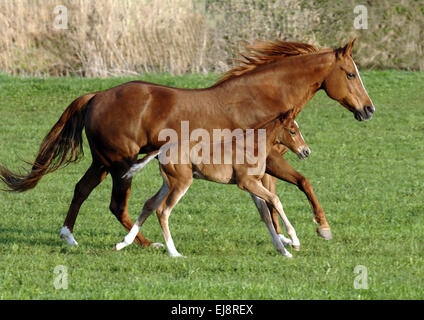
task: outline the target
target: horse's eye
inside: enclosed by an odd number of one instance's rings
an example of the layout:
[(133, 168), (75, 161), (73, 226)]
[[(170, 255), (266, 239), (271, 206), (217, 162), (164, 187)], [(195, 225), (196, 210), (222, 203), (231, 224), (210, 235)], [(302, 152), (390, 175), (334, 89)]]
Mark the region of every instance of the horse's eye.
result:
[(349, 79), (353, 79), (357, 76), (353, 73), (347, 73), (347, 78)]
[(290, 130), (290, 134), (293, 135), (297, 134), (296, 133), (294, 130)]

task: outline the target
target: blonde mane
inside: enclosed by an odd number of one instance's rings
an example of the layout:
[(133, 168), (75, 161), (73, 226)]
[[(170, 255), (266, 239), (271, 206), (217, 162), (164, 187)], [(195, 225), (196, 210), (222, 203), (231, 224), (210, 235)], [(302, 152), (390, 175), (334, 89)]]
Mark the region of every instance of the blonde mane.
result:
[(245, 47), (249, 53), (243, 54), (239, 54), (246, 60), (237, 60), (240, 65), (226, 72), (216, 84), (219, 84), (231, 78), (240, 76), (262, 65), (268, 64), (276, 60), (281, 58), (319, 52), (318, 48), (312, 45), (304, 43), (279, 41), (260, 41)]

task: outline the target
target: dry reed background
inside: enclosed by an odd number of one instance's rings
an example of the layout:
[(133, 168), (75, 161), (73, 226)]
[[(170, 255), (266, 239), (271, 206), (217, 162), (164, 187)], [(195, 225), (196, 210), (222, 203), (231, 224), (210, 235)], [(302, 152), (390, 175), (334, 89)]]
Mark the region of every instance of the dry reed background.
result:
[[(357, 37), (356, 59), (362, 68), (392, 68), (412, 70), (424, 70), (422, 33), (424, 29), (424, 1), (404, 0), (355, 1), (347, 0), (336, 1), (322, 0), (229, 0), (225, 1), (209, 0), (50, 0), (0, 0), (0, 71), (12, 74), (64, 76), (73, 75), (92, 77), (139, 74), (145, 72), (169, 72), (173, 74), (213, 72), (222, 72), (231, 67), (234, 59), (243, 44), (259, 39), (278, 39), (307, 42), (320, 46), (337, 47), (353, 37)], [(361, 3), (368, 8), (368, 30), (356, 30), (352, 24), (356, 15), (352, 9)], [(56, 15), (53, 10), (56, 5), (65, 5), (68, 10), (68, 30), (57, 30), (52, 26)]]

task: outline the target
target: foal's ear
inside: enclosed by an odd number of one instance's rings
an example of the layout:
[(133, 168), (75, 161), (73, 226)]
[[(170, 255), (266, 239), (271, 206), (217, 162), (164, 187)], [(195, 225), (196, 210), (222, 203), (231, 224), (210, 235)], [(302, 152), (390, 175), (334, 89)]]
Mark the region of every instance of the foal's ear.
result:
[(293, 114), (293, 109), (291, 109), (285, 112), (280, 114), (279, 119), (282, 122), (286, 122), (290, 120), (291, 118), (292, 120)]
[(338, 58), (342, 56), (346, 56), (348, 55), (352, 56), (352, 52), (354, 45), (356, 41), (356, 38), (352, 39), (354, 40), (351, 40), (343, 47), (336, 49), (336, 57)]

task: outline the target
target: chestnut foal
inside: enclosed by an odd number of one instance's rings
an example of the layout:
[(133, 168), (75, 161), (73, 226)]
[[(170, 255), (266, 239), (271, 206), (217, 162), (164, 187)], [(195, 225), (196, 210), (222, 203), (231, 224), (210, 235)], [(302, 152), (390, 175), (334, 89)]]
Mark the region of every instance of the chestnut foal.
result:
[[(226, 151), (230, 144), (232, 160), (230, 164), (222, 161), (218, 164), (202, 163), (196, 156), (193, 145), (189, 146), (190, 158), (189, 164), (182, 164), (164, 159), (164, 155), (173, 147), (179, 148), (175, 143), (169, 148), (164, 147), (159, 150), (150, 153), (138, 162), (124, 175), (122, 179), (129, 179), (152, 159), (157, 156), (159, 157), (160, 169), (164, 181), (162, 187), (151, 199), (147, 200), (135, 224), (121, 243), (116, 244), (115, 249), (120, 250), (132, 243), (136, 237), (143, 223), (153, 211), (157, 209), (157, 214), (164, 236), (169, 255), (173, 257), (182, 257), (174, 245), (168, 225), (168, 219), (172, 210), (191, 185), (193, 177), (226, 184), (237, 184), (239, 188), (250, 193), (255, 202), (271, 236), (274, 246), (283, 256), (292, 257), (291, 253), (284, 247), (291, 244), (296, 250), (300, 245), (295, 230), (286, 216), (279, 198), (264, 187), (261, 181), (265, 173), (266, 159), (273, 147), (277, 144), (283, 144), (303, 159), (309, 156), (310, 150), (306, 144), (293, 117), (291, 111), (271, 118), (255, 127), (264, 129), (266, 136), (266, 143), (262, 144), (258, 141), (253, 141), (253, 147), (249, 155), (248, 147), (238, 145), (236, 140), (219, 142), (221, 149)], [(272, 223), (271, 217), (266, 204), (276, 209), (282, 220), (290, 239), (278, 235)], [(241, 149), (247, 160), (242, 163), (238, 161), (237, 154)], [(248, 160), (258, 155), (256, 163)], [(245, 129), (243, 132), (245, 139), (248, 134)]]

